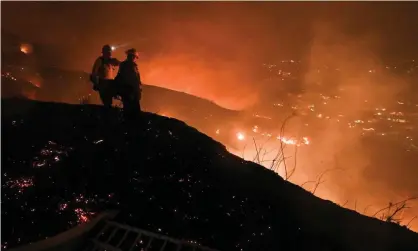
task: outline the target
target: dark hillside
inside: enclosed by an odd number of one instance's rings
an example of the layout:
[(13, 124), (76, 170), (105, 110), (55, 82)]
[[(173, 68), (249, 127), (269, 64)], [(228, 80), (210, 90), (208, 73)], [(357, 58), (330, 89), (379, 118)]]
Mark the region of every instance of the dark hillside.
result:
[[(17, 99), (2, 99), (2, 246), (10, 247), (36, 241), (56, 234), (88, 220), (96, 213), (109, 208), (117, 208), (121, 210), (118, 221), (182, 239), (193, 240), (203, 245), (222, 250), (345, 250), (418, 251), (418, 235), (402, 227), (364, 216), (316, 197), (297, 186), (285, 181), (276, 174), (256, 164), (245, 161), (227, 152), (224, 146), (180, 121), (148, 113), (143, 113), (141, 124), (127, 124), (120, 119), (120, 112), (115, 109), (109, 118), (102, 118), (101, 106), (46, 103)], [(129, 182), (117, 179), (123, 171), (129, 172)], [(129, 184), (129, 190), (122, 193), (123, 184)]]

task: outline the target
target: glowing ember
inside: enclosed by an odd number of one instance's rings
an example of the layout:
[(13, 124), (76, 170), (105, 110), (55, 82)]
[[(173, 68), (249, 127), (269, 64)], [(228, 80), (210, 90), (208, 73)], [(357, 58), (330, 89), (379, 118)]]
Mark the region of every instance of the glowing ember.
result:
[(4, 73), (3, 72), (1, 76), (5, 78), (10, 80), (17, 81), (17, 80), (11, 73), (7, 72)]
[(41, 149), (39, 154), (40, 155), (35, 157), (32, 166), (36, 168), (43, 167), (51, 167), (53, 163), (56, 163), (61, 161), (63, 157), (64, 157), (68, 156), (68, 152), (72, 150), (72, 148), (70, 147), (66, 147), (59, 145), (55, 142), (49, 141), (45, 148)]
[(245, 139), (245, 135), (243, 133), (239, 132), (236, 134), (238, 140), (243, 141)]
[(7, 181), (6, 184), (9, 188), (16, 188), (18, 189), (21, 194), (25, 188), (31, 187), (34, 185), (33, 182), (33, 178), (19, 178), (19, 179)]
[(255, 113), (254, 117), (266, 119), (270, 120), (273, 118), (270, 117), (256, 114)]
[(257, 133), (258, 131), (258, 127), (256, 124), (253, 128), (253, 132)]
[(79, 224), (88, 222), (89, 221), (91, 216), (95, 214), (93, 213), (86, 212), (85, 210), (84, 210), (80, 208), (76, 208), (74, 211), (78, 219), (77, 220)]
[(67, 203), (63, 203), (59, 205), (59, 210), (62, 211), (63, 211), (68, 208), (68, 204)]
[(96, 141), (95, 140), (94, 144), (99, 144), (103, 142), (104, 140), (101, 139)]

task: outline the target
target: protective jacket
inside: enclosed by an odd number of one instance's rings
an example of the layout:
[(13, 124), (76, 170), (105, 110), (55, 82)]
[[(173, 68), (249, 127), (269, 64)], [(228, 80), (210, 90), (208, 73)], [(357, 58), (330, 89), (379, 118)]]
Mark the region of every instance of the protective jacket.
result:
[(115, 67), (119, 65), (119, 61), (115, 58), (111, 58), (107, 59), (107, 58), (100, 57), (98, 58), (97, 58), (93, 66), (92, 72), (91, 75), (91, 81), (96, 84), (97, 84), (98, 80), (109, 80), (114, 79), (114, 77)]
[(126, 85), (135, 89), (140, 89), (141, 81), (140, 75), (137, 64), (135, 62), (129, 61), (125, 61), (120, 64), (118, 73), (115, 79), (118, 84), (122, 85)]

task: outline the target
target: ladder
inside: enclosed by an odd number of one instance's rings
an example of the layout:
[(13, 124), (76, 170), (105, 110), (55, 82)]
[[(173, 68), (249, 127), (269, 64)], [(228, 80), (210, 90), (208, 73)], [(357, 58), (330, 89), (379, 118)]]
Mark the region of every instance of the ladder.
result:
[(175, 239), (162, 235), (137, 228), (115, 222), (116, 221), (105, 221), (104, 225), (95, 236), (88, 241), (87, 245), (83, 251), (162, 251), (219, 251), (217, 250), (208, 248), (200, 245), (195, 242)]

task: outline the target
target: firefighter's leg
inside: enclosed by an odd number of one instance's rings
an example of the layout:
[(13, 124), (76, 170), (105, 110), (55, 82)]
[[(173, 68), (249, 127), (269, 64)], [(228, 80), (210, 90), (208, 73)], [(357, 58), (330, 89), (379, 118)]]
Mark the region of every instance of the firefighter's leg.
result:
[(135, 99), (134, 94), (133, 96), (132, 93), (128, 96), (127, 108), (126, 112), (128, 120), (134, 120), (135, 116), (136, 116), (136, 112)]
[(99, 88), (100, 88), (99, 91), (100, 98), (102, 102), (105, 107), (110, 109), (112, 105), (113, 97), (111, 86), (109, 85), (109, 81), (101, 81)]
[(99, 91), (100, 98), (104, 106), (104, 107), (109, 108), (111, 108), (112, 104), (112, 96), (106, 91), (103, 90)]
[(134, 119), (138, 118), (140, 114), (141, 109), (140, 106), (140, 94), (138, 89), (134, 88), (133, 87), (131, 92), (130, 99), (130, 116)]
[(126, 85), (123, 85), (119, 86), (119, 94), (122, 100), (123, 108), (123, 112), (125, 119), (128, 119), (131, 108), (130, 95), (129, 90)]

